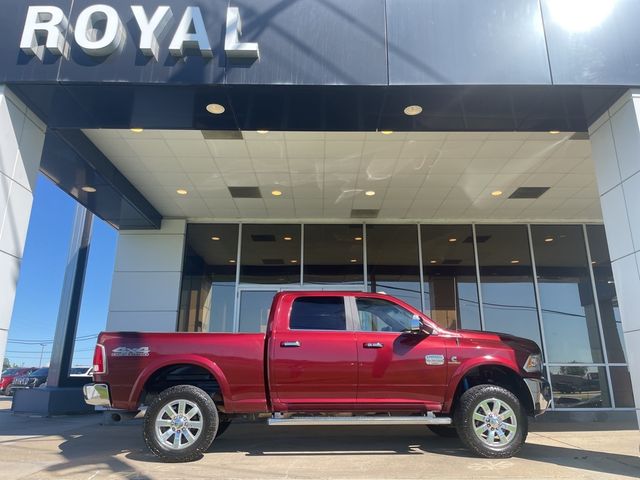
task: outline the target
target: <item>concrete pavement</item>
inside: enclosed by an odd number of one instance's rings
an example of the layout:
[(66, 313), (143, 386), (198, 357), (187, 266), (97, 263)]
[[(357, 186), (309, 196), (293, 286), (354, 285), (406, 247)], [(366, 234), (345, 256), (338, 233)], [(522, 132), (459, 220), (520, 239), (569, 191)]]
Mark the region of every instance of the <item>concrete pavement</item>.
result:
[(483, 478), (582, 479), (640, 478), (639, 431), (620, 425), (609, 425), (605, 431), (602, 424), (549, 424), (535, 425), (526, 445), (516, 459), (489, 460), (473, 457), (457, 439), (441, 439), (422, 427), (268, 427), (263, 424), (234, 423), (225, 434), (215, 442), (202, 460), (188, 464), (162, 464), (147, 452), (142, 440), (140, 420), (134, 420), (125, 425), (101, 426), (99, 415), (72, 417), (44, 418), (12, 415), (8, 409), (9, 400), (0, 400), (0, 477), (10, 479), (208, 479), (272, 479), (279, 478), (314, 479), (438, 479)]

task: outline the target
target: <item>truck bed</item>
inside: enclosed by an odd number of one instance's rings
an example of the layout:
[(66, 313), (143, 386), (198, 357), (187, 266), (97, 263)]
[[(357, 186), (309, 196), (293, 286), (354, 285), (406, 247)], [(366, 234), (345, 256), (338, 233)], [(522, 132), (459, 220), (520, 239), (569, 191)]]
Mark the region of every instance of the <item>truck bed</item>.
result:
[(96, 382), (104, 381), (108, 376), (113, 399), (119, 399), (112, 406), (133, 411), (139, 407), (140, 396), (146, 383), (169, 365), (185, 364), (199, 366), (215, 373), (225, 401), (224, 408), (229, 414), (237, 411), (248, 412), (268, 412), (266, 396), (264, 359), (265, 351), (265, 334), (223, 333), (153, 333), (131, 332), (106, 332), (99, 336), (97, 343), (104, 346), (107, 360), (107, 375), (95, 375)]

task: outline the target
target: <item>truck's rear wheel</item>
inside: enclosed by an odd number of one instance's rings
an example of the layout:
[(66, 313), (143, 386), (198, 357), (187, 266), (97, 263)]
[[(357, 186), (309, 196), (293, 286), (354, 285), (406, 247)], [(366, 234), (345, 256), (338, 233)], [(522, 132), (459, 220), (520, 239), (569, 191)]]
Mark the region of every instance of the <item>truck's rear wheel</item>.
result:
[(460, 399), (455, 415), (455, 421), (460, 439), (464, 442), (466, 446), (479, 455), (488, 458), (508, 458), (516, 454), (522, 447), (526, 439), (528, 431), (528, 425), (526, 416), (518, 399), (513, 393), (501, 387), (493, 385), (478, 385), (467, 390)]
[(189, 385), (179, 385), (167, 389), (160, 393), (151, 404), (147, 410), (144, 422), (144, 440), (150, 450), (161, 459), (166, 462), (187, 462), (199, 459), (212, 443), (218, 429), (219, 419), (217, 409), (214, 402), (208, 394), (199, 388)]

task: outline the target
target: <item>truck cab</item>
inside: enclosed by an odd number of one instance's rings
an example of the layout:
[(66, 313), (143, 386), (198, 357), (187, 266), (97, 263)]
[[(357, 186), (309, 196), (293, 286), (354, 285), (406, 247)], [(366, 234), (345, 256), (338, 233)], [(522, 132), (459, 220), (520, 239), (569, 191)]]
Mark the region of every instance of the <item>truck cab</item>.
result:
[(94, 358), (94, 383), (85, 386), (85, 399), (89, 404), (132, 411), (145, 410), (145, 442), (154, 453), (166, 461), (184, 461), (197, 459), (237, 416), (266, 417), (270, 426), (288, 425), (423, 424), (439, 435), (457, 436), (478, 455), (501, 458), (511, 456), (523, 446), (527, 433), (527, 417), (544, 413), (550, 398), (550, 388), (542, 376), (542, 356), (536, 342), (499, 333), (449, 330), (437, 326), (428, 316), (396, 298), (380, 293), (295, 291), (275, 294), (265, 334), (104, 333), (99, 336)]

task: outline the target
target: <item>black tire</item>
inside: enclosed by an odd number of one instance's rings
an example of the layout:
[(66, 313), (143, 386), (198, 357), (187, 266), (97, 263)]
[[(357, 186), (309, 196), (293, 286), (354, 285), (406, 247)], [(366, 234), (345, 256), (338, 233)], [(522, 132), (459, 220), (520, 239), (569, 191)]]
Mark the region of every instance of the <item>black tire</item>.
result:
[[(208, 449), (216, 435), (219, 425), (219, 419), (217, 409), (211, 397), (201, 389), (190, 385), (179, 385), (164, 390), (156, 397), (147, 410), (144, 421), (144, 440), (149, 449), (164, 462), (173, 463), (194, 461), (202, 458), (204, 452)], [(188, 422), (183, 430), (195, 437), (190, 445), (186, 434), (179, 434), (177, 442), (179, 446), (177, 450), (166, 445), (171, 437), (175, 443), (176, 434), (170, 434), (165, 443), (159, 437), (159, 433), (166, 434), (173, 427), (163, 426), (157, 428), (156, 421), (167, 422), (162, 411), (167, 405), (173, 412), (173, 405), (180, 401), (186, 401), (188, 405), (195, 405), (199, 411), (194, 417), (196, 422), (201, 422), (201, 430), (197, 434), (197, 428), (188, 428)], [(194, 407), (190, 407), (186, 414), (192, 411)], [(182, 446), (184, 437), (186, 446)], [(159, 428), (167, 428), (161, 432)]]
[[(455, 412), (454, 419), (460, 439), (471, 450), (480, 456), (488, 458), (509, 458), (513, 456), (522, 448), (528, 433), (528, 420), (517, 397), (510, 391), (498, 386), (485, 384), (473, 387), (466, 391), (461, 397)], [(485, 417), (496, 423), (489, 423), (473, 417), (477, 410), (481, 416), (485, 414), (488, 408), (489, 412)], [(498, 404), (499, 416), (493, 414)], [(476, 428), (482, 429), (476, 434)], [(504, 443), (500, 442), (503, 437), (505, 439)]]
[(440, 437), (447, 438), (458, 438), (459, 435), (455, 426), (435, 425), (427, 425), (430, 431)]

